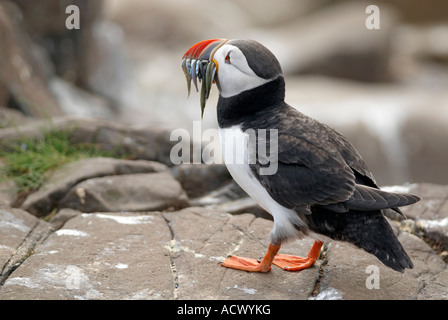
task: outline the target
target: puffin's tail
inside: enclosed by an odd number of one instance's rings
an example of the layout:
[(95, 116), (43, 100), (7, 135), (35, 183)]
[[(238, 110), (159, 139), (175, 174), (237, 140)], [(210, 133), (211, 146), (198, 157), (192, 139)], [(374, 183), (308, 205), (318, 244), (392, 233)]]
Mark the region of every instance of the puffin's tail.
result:
[(343, 213), (331, 211), (321, 206), (312, 206), (311, 209), (312, 214), (305, 215), (311, 230), (317, 233), (322, 234), (336, 240), (349, 242), (360, 248), (374, 255), (385, 265), (397, 271), (402, 272), (407, 268), (412, 269), (413, 263), (398, 240), (390, 225), (380, 210), (372, 211), (358, 211), (352, 210)]
[(338, 212), (349, 212), (347, 211), (356, 212), (361, 211), (361, 212), (381, 210), (384, 209), (391, 209), (399, 213), (404, 216), (399, 207), (410, 205), (417, 202), (422, 199), (414, 194), (386, 192), (380, 189), (359, 184), (356, 184), (353, 194), (349, 199), (343, 202), (335, 204), (325, 205), (326, 209)]
[(344, 204), (347, 208), (352, 210), (369, 211), (384, 209), (390, 208), (402, 214), (398, 207), (410, 205), (415, 203), (421, 200), (421, 198), (415, 195), (406, 193), (397, 193), (387, 192), (380, 189), (358, 184), (357, 184), (351, 198), (347, 200)]

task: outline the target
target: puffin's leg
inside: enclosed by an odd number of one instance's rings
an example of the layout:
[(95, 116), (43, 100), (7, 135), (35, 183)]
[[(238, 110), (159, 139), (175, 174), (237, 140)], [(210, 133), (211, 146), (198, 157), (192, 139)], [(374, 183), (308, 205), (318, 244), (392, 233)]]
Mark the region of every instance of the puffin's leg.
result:
[(276, 245), (270, 244), (267, 252), (261, 262), (255, 259), (234, 256), (230, 256), (223, 262), (219, 265), (226, 267), (245, 271), (254, 272), (266, 272), (270, 271), (273, 260), (279, 250), (281, 245)]
[(308, 254), (307, 257), (299, 257), (291, 255), (280, 254), (276, 255), (272, 263), (277, 266), (285, 270), (292, 271), (296, 271), (300, 270), (305, 269), (313, 265), (317, 260), (320, 254), (320, 252), (323, 242), (316, 240), (313, 245)]

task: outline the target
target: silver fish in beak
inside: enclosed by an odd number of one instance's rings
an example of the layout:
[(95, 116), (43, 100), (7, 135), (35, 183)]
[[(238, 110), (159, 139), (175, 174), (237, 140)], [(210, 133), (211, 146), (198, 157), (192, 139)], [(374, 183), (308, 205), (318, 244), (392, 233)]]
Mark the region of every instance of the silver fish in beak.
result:
[(211, 89), (218, 71), (218, 63), (212, 58), (217, 49), (229, 40), (223, 39), (213, 39), (208, 40), (202, 41), (192, 46), (183, 56), (181, 66), (186, 78), (187, 83), (188, 97), (190, 97), (191, 87), (192, 80), (197, 92), (199, 91), (198, 86), (199, 82), (201, 85), (200, 95), (201, 117), (202, 119), (205, 107), (205, 106), (210, 94)]

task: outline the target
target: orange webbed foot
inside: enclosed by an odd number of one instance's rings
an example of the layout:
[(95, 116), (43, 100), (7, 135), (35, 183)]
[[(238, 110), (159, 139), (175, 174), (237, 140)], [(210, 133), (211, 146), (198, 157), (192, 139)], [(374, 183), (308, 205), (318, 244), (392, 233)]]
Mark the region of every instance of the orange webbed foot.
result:
[(272, 269), (271, 268), (270, 266), (263, 266), (258, 260), (250, 258), (234, 256), (229, 256), (225, 261), (220, 263), (221, 266), (234, 269), (246, 271), (251, 272), (267, 272)]
[(297, 271), (305, 269), (311, 266), (315, 263), (315, 260), (307, 257), (301, 257), (290, 255), (283, 254), (279, 254), (274, 258), (273, 263), (275, 265), (285, 270), (290, 271)]
[(319, 257), (321, 248), (324, 242), (315, 241), (311, 249), (306, 257), (299, 257), (291, 255), (280, 254), (276, 255), (272, 263), (277, 266), (284, 270), (291, 271), (297, 271), (305, 269), (310, 267), (316, 262)]
[(281, 245), (276, 245), (270, 244), (267, 252), (261, 262), (255, 259), (248, 258), (235, 256), (230, 256), (223, 262), (219, 265), (226, 267), (235, 269), (240, 270), (252, 272), (267, 272), (271, 270), (272, 261), (279, 250)]

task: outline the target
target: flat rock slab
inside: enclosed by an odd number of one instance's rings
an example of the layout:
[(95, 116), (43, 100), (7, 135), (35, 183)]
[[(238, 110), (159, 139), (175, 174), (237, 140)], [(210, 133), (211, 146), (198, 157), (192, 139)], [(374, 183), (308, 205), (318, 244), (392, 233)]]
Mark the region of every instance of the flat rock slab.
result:
[[(189, 208), (178, 212), (166, 213), (165, 216), (173, 233), (173, 239), (169, 245), (175, 272), (176, 283), (175, 298), (186, 299), (306, 299), (313, 291), (319, 272), (318, 265), (298, 273), (287, 272), (273, 266), (271, 271), (266, 274), (245, 272), (221, 267), (217, 263), (224, 260), (228, 255), (236, 255), (258, 259), (263, 257), (267, 250), (269, 242), (269, 234), (272, 228), (272, 221), (261, 218), (256, 218), (253, 214), (232, 215), (218, 211), (200, 208)], [(309, 240), (286, 243), (280, 252), (305, 256), (314, 242)]]
[[(286, 272), (274, 266), (268, 274), (245, 272), (224, 268), (217, 264), (230, 254), (256, 258), (260, 258), (266, 253), (272, 221), (249, 214), (233, 215), (210, 208), (190, 207), (176, 212), (158, 212), (84, 213), (74, 210), (69, 211), (70, 218), (60, 229), (49, 234), (49, 230), (39, 246), (33, 245), (33, 254), (14, 260), (24, 243), (38, 219), (20, 209), (3, 210), (1, 264), (11, 266), (11, 260), (17, 261), (0, 287), (0, 299), (245, 299), (288, 299), (448, 299), (448, 273), (446, 265), (422, 239), (406, 232), (399, 232), (399, 238), (414, 262), (415, 268), (403, 274), (387, 269), (374, 257), (348, 244), (333, 241), (327, 244), (315, 266), (299, 272)], [(312, 240), (305, 239), (282, 245), (281, 253), (305, 256), (312, 244)], [(48, 223), (41, 221), (42, 225), (48, 227)], [(18, 232), (3, 232), (14, 229)]]
[(9, 277), (0, 290), (0, 299), (162, 299), (172, 298), (173, 286), (170, 264), (169, 252), (165, 247), (171, 239), (169, 228), (160, 213), (144, 214), (101, 214), (80, 214), (66, 223), (64, 227), (55, 232)]
[[(299, 273), (285, 272), (274, 266), (269, 274), (253, 274), (224, 268), (216, 264), (230, 254), (237, 254), (257, 258), (263, 256), (266, 250), (268, 235), (272, 225), (271, 221), (245, 214), (237, 216), (200, 208), (188, 208), (178, 212), (166, 213), (153, 212), (147, 213), (107, 213), (79, 214), (67, 222), (63, 228), (51, 234), (43, 244), (11, 274), (0, 289), (0, 299), (306, 299), (312, 292), (319, 270), (318, 265)], [(305, 255), (313, 242), (303, 241), (284, 246), (283, 252)]]

